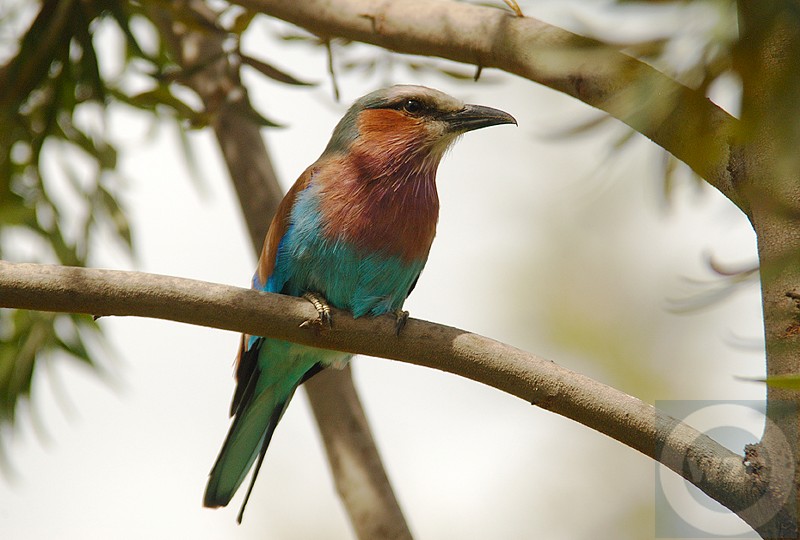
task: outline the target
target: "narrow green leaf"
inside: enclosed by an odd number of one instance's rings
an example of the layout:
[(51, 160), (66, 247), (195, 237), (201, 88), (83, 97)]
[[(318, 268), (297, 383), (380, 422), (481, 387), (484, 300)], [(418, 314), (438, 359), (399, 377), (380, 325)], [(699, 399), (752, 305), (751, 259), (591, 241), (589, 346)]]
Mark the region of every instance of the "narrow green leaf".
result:
[(106, 98), (105, 86), (100, 73), (98, 61), (92, 37), (88, 30), (92, 20), (83, 10), (82, 4), (78, 3), (72, 14), (70, 21), (75, 42), (80, 44), (82, 52), (79, 64), (81, 71), (79, 81), (87, 90), (85, 95), (78, 96), (80, 101), (89, 99), (104, 102)]
[(206, 195), (208, 191), (208, 183), (199, 164), (188, 130), (184, 128), (180, 121), (176, 121), (176, 132), (177, 134), (182, 156), (190, 174), (189, 177), (194, 182), (195, 186), (202, 195)]
[(141, 109), (156, 112), (159, 107), (165, 106), (171, 109), (179, 118), (195, 122), (201, 115), (187, 104), (178, 98), (172, 93), (167, 85), (160, 85), (155, 88), (132, 96), (126, 96), (119, 93), (115, 95), (122, 100), (132, 106)]
[(265, 127), (283, 127), (283, 126), (263, 116), (251, 106), (249, 100), (241, 100), (229, 105), (235, 113), (254, 122), (259, 125)]
[(316, 46), (320, 46), (322, 43), (318, 37), (310, 34), (299, 34), (285, 33), (278, 36), (282, 41), (291, 42), (302, 42), (310, 44)]
[(764, 379), (758, 378), (753, 378), (737, 377), (737, 379), (744, 381), (765, 383), (774, 388), (778, 388), (794, 390), (800, 390), (800, 374), (787, 374), (785, 375), (778, 375), (770, 376)]
[(273, 66), (262, 61), (246, 55), (241, 55), (241, 59), (242, 63), (255, 69), (267, 77), (277, 81), (292, 85), (305, 86), (313, 86), (317, 83), (302, 81), (287, 73)]
[(125, 242), (127, 249), (132, 250), (132, 240), (130, 224), (124, 211), (113, 195), (107, 190), (101, 186), (98, 187), (99, 200), (110, 219), (118, 236)]
[(128, 57), (137, 57), (145, 59), (149, 59), (149, 57), (140, 46), (130, 27), (131, 18), (131, 14), (125, 11), (130, 7), (131, 2), (120, 2), (113, 0), (105, 3), (105, 8), (107, 11), (116, 22), (126, 39), (126, 46), (128, 50)]

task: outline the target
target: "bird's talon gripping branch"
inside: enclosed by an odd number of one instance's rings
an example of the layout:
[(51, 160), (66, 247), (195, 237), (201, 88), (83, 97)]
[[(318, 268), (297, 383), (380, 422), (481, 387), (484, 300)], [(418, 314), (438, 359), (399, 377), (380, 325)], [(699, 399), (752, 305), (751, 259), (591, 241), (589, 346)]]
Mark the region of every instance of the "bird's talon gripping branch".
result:
[(401, 309), (397, 309), (394, 313), (396, 319), (395, 326), (395, 334), (399, 337), (402, 331), (405, 327), (409, 318), (409, 312)]
[(325, 298), (317, 293), (307, 292), (302, 297), (311, 302), (317, 311), (318, 315), (316, 318), (307, 320), (300, 324), (301, 329), (307, 327), (314, 325), (330, 329), (332, 326), (332, 320), (330, 308)]

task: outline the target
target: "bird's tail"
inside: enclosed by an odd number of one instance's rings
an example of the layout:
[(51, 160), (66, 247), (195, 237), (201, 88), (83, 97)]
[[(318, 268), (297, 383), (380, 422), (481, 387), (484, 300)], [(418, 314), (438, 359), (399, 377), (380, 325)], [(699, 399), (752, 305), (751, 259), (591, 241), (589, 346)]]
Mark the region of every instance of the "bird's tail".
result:
[(210, 473), (203, 504), (207, 507), (227, 506), (255, 461), (259, 459), (238, 518), (239, 523), (258, 472), (275, 429), (296, 389), (297, 383), (286, 396), (277, 396), (275, 387), (262, 391), (248, 403), (242, 403), (243, 407), (236, 415), (217, 459)]
[[(234, 399), (233, 421), (218, 457), (210, 473), (203, 504), (207, 507), (227, 506), (255, 462), (256, 467), (238, 518), (240, 522), (260, 467), (273, 434), (297, 387), (320, 370), (321, 366), (303, 367), (282, 356), (281, 343), (265, 343), (260, 337), (248, 350), (243, 349), (244, 361), (251, 367), (239, 371), (239, 383)], [(269, 368), (263, 374), (259, 364), (259, 355), (277, 352), (279, 357), (270, 359)], [(261, 348), (272, 349), (267, 351)]]

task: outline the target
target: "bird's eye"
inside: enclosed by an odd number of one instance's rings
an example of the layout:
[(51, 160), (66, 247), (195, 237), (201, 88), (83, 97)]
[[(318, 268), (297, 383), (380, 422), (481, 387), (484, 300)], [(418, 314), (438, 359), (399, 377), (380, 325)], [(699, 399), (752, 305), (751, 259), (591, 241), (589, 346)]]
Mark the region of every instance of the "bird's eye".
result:
[(402, 106), (403, 110), (412, 115), (419, 114), (424, 108), (423, 104), (419, 100), (413, 99), (409, 99), (404, 102)]

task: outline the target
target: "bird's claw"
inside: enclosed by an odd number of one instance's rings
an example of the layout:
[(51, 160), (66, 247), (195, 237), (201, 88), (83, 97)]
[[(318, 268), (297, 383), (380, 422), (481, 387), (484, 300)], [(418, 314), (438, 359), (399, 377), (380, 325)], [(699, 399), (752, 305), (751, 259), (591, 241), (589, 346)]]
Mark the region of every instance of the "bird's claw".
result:
[(331, 311), (326, 299), (321, 295), (307, 291), (303, 296), (303, 298), (309, 301), (317, 311), (318, 315), (316, 318), (306, 320), (299, 326), (302, 328), (313, 326), (323, 327), (329, 329), (332, 327)]
[(395, 334), (399, 337), (403, 329), (404, 329), (409, 318), (409, 312), (399, 309), (394, 312), (396, 320), (395, 325)]

